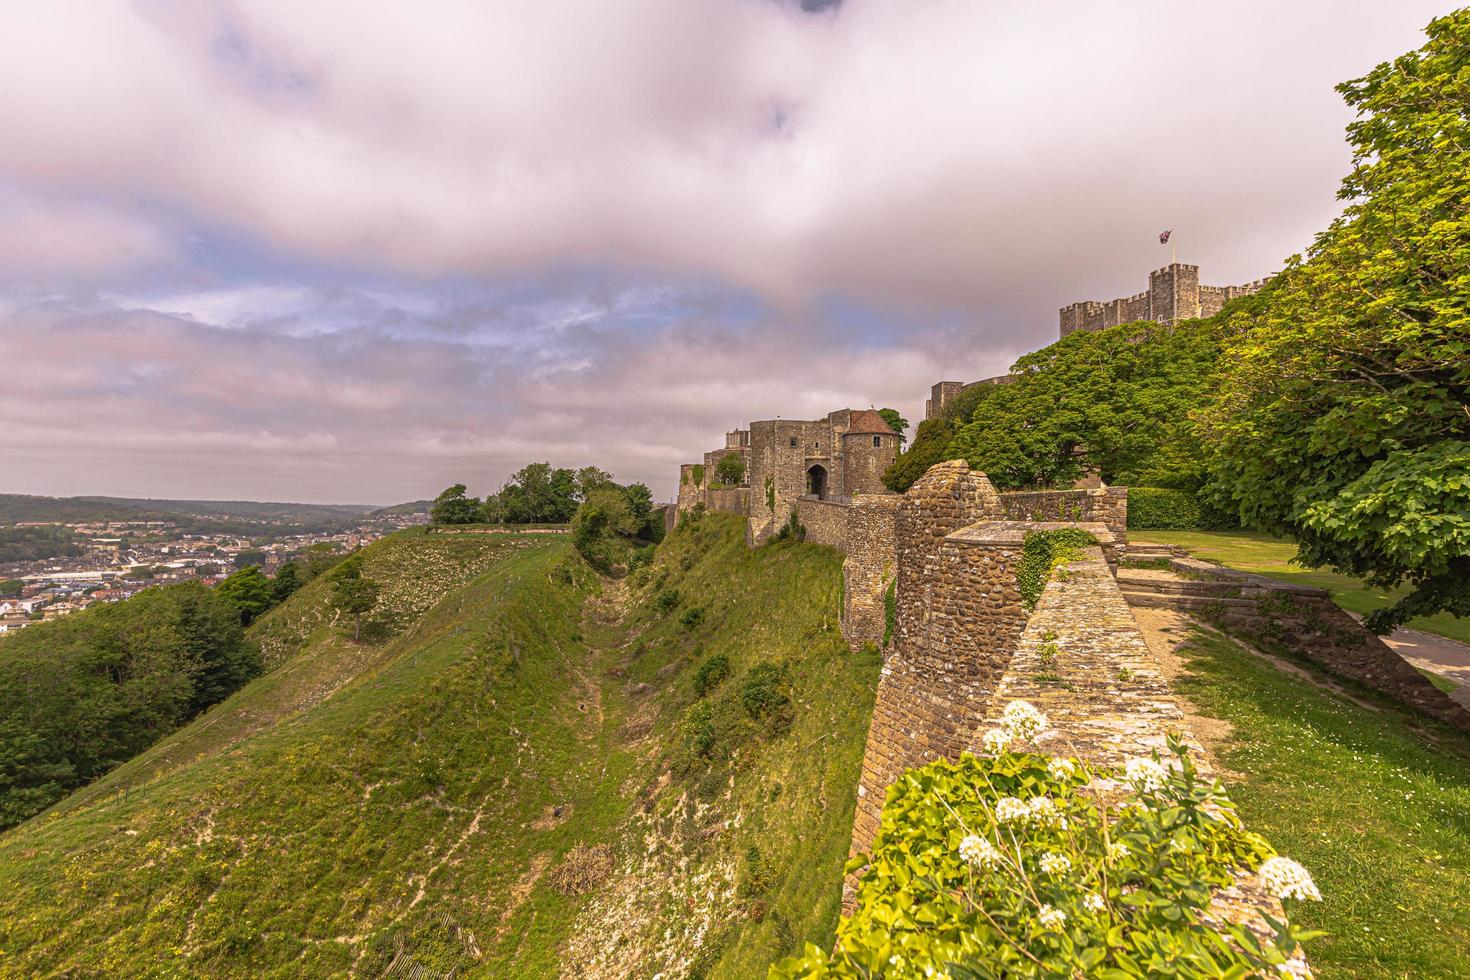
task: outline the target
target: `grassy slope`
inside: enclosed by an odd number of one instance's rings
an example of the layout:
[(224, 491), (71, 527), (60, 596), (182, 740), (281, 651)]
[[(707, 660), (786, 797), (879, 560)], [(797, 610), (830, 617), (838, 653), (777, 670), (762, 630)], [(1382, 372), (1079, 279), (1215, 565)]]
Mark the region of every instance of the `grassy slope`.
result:
[(1324, 896), (1323, 903), (1295, 903), (1292, 912), (1304, 925), (1330, 932), (1310, 945), (1309, 958), (1319, 977), (1445, 977), (1470, 975), (1470, 921), (1462, 914), (1470, 884), (1470, 738), (1425, 723), (1367, 692), (1354, 692), (1376, 711), (1277, 670), (1217, 634), (1198, 633), (1181, 651), (1191, 672), (1176, 685), (1204, 714), (1231, 722), (1236, 733), (1220, 756), (1225, 767), (1243, 776), (1229, 790), (1248, 826), (1268, 837), (1280, 851), (1310, 868)]
[[(1403, 590), (1386, 591), (1368, 586), (1356, 578), (1321, 569), (1305, 569), (1289, 563), (1296, 550), (1295, 543), (1263, 533), (1244, 531), (1215, 532), (1203, 531), (1130, 531), (1130, 541), (1180, 545), (1198, 557), (1234, 568), (1297, 584), (1330, 590), (1336, 603), (1350, 612), (1363, 614), (1388, 606), (1403, 594)], [(1447, 614), (1412, 619), (1407, 626), (1470, 644), (1470, 621)]]
[[(79, 975), (302, 976), (459, 971), (464, 976), (651, 973), (692, 961), (705, 975), (749, 977), (802, 940), (830, 941), (865, 727), (877, 674), (876, 658), (848, 655), (835, 633), (840, 566), (832, 553), (809, 546), (745, 550), (738, 522), (711, 514), (702, 527), (673, 535), (623, 618), (587, 616), (583, 601), (602, 587), (557, 536), (396, 536), (370, 549), (369, 569), (410, 613), (403, 634), (376, 649), (346, 644), (329, 621), (324, 586), (313, 584), (258, 627), (275, 669), (175, 737), (0, 840), (0, 969), (8, 977), (69, 970)], [(679, 721), (693, 699), (691, 676), (700, 657), (724, 651), (734, 666), (728, 692), (757, 660), (789, 660), (797, 703), (793, 731), (776, 738), (733, 730), (734, 757), (712, 765), (690, 755)], [(550, 886), (561, 857), (577, 843), (608, 843), (618, 861), (612, 877), (587, 896), (566, 896)], [(686, 598), (672, 613), (657, 613), (650, 597), (671, 586)], [(703, 622), (689, 630), (677, 619), (692, 604), (707, 607)]]

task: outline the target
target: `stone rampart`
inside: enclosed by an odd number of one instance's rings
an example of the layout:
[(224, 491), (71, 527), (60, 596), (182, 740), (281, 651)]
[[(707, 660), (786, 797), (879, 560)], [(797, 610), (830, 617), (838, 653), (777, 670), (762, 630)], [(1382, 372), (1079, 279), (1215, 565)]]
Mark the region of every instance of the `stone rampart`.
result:
[(748, 514), (749, 506), (749, 487), (726, 487), (715, 489), (707, 489), (704, 494), (706, 507), (710, 510), (744, 516)]
[(895, 573), (896, 552), (895, 539), (896, 514), (901, 497), (893, 494), (860, 494), (855, 496), (847, 513), (848, 521), (846, 555), (843, 565), (844, 578), (842, 632), (850, 647), (855, 649), (869, 642), (881, 645), (886, 632), (885, 595)]
[(810, 496), (800, 498), (796, 503), (797, 518), (806, 529), (806, 542), (827, 545), (846, 552), (848, 543), (848, 522), (851, 505), (845, 501), (820, 500)]
[(1120, 542), (1126, 540), (1128, 493), (1127, 487), (1106, 487), (1095, 489), (1005, 492), (1000, 495), (1005, 514), (1010, 520), (1027, 521), (1057, 521), (1096, 522), (1104, 524)]

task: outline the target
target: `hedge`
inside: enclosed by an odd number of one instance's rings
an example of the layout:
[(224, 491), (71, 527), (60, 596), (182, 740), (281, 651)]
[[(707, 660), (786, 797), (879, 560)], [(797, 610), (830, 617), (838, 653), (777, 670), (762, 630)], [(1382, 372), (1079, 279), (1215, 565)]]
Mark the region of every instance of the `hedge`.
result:
[(1229, 530), (1238, 527), (1238, 523), (1227, 514), (1202, 502), (1194, 492), (1174, 489), (1145, 487), (1130, 487), (1128, 491), (1128, 512), (1127, 525), (1130, 530)]

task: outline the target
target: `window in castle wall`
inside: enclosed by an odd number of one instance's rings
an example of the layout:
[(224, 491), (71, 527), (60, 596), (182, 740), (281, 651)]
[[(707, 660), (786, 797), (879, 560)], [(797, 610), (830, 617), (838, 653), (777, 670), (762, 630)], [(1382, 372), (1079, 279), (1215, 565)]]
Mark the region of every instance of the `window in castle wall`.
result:
[(881, 436), (874, 435), (873, 438), (873, 447), (881, 447)]
[(796, 437), (791, 437), (789, 441), (790, 448), (797, 448), (798, 444), (798, 441)]

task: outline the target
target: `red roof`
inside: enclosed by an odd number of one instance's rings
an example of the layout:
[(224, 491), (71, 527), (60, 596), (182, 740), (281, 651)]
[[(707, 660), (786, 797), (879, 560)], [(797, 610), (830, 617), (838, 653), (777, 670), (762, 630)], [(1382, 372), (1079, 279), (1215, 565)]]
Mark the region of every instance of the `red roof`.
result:
[(876, 410), (859, 410), (851, 412), (848, 434), (881, 434), (896, 435), (895, 431)]

